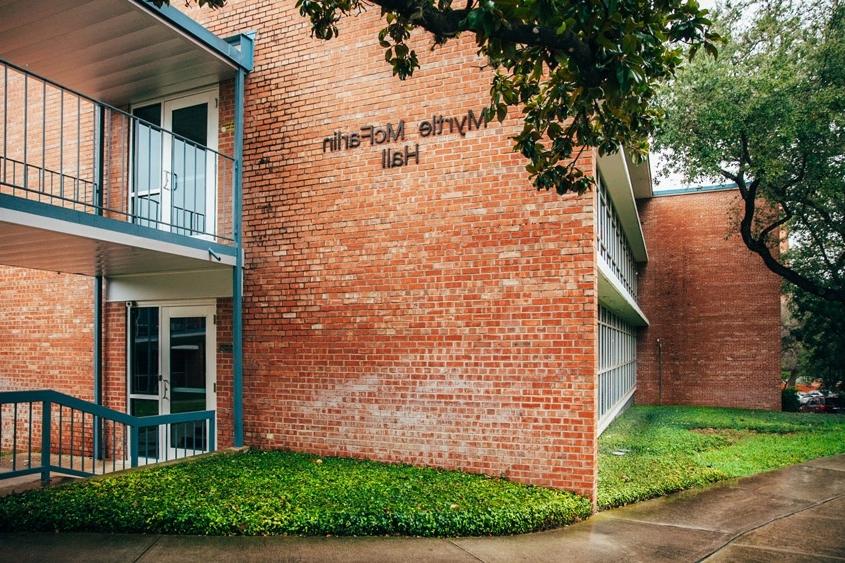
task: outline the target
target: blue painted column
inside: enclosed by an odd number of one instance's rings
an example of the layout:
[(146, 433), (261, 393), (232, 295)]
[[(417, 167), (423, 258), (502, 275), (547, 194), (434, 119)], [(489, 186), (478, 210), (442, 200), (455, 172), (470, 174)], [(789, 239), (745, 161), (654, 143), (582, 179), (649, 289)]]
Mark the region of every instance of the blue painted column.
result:
[[(102, 340), (103, 318), (102, 312), (103, 292), (103, 275), (97, 275), (94, 280), (93, 343), (93, 372), (94, 380), (93, 397), (95, 404), (102, 405)], [(95, 203), (97, 215), (103, 215), (104, 193), (105, 180), (104, 175), (105, 169), (104, 165), (106, 153), (105, 141), (106, 111), (103, 105), (98, 104), (96, 113), (97, 121), (94, 152), (96, 181), (95, 188)], [(101, 432), (102, 421), (99, 417), (93, 416), (93, 455), (95, 459), (102, 459)]]
[[(98, 275), (94, 281), (94, 307), (93, 330), (93, 362), (94, 380), (93, 397), (95, 404), (102, 405), (102, 316), (103, 277)], [(101, 459), (101, 422), (99, 417), (94, 416), (93, 451), (96, 459)]]
[(232, 329), (233, 347), (233, 409), (234, 447), (242, 447), (244, 442), (243, 405), (243, 319), (242, 315), (243, 301), (243, 263), (244, 259), (242, 239), (242, 170), (243, 150), (245, 71), (239, 68), (235, 81), (234, 120), (235, 124), (234, 143), (233, 217), (233, 232), (237, 250), (236, 263), (233, 273), (233, 325)]

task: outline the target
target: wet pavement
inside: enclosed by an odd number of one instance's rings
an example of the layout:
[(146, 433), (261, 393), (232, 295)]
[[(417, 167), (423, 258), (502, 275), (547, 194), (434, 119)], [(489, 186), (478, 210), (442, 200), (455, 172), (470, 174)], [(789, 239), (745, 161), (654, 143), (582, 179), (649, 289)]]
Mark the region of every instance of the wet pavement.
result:
[(689, 491), (615, 510), (604, 512), (573, 526), (545, 532), (508, 537), (435, 539), (415, 538), (304, 538), (282, 537), (257, 538), (100, 534), (0, 534), (0, 560), (21, 562), (30, 561), (362, 561), (466, 562), (563, 561), (845, 561), (845, 456), (836, 456), (718, 485), (702, 490)]

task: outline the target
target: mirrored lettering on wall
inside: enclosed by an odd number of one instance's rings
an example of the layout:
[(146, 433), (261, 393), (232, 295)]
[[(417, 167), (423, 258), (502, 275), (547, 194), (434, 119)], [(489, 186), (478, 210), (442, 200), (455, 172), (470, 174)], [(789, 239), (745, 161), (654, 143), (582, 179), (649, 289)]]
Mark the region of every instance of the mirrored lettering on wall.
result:
[(406, 166), (420, 163), (420, 146), (418, 142), (408, 143), (409, 138), (414, 135), (421, 139), (456, 134), (463, 138), (469, 133), (487, 127), (488, 123), (481, 113), (470, 110), (460, 117), (448, 117), (441, 115), (435, 115), (418, 123), (415, 128), (401, 119), (395, 124), (391, 122), (384, 125), (365, 125), (354, 131), (336, 131), (322, 140), (322, 153), (332, 153), (357, 149), (361, 147), (372, 147), (402, 143), (402, 146), (383, 147), (381, 155), (381, 168), (386, 169)]

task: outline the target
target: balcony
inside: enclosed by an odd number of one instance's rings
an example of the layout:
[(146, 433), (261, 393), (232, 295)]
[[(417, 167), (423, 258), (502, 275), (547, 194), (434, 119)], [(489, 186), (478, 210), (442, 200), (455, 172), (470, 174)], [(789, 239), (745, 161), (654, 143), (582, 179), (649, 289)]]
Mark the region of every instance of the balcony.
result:
[(234, 217), (239, 191), (233, 127), (220, 127), (219, 116), (237, 111), (233, 80), (251, 67), (251, 38), (242, 35), (230, 40), (221, 40), (173, 8), (158, 9), (145, 1), (111, 0), (83, 3), (72, 0), (37, 0), (25, 3), (0, 3), (0, 264), (80, 274), (114, 276), (144, 273), (232, 269), (239, 251)]
[(599, 279), (599, 302), (632, 326), (646, 326), (648, 322), (637, 302), (637, 285), (638, 263), (647, 262), (647, 254), (635, 202), (629, 162), (621, 149), (618, 153), (600, 158), (597, 182), (596, 237), (596, 254)]

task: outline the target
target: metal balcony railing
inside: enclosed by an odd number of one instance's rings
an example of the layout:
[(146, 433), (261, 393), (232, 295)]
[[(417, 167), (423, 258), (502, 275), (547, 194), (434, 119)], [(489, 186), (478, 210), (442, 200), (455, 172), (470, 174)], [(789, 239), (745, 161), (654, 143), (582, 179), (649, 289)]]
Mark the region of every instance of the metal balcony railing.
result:
[(137, 417), (51, 390), (0, 392), (0, 480), (31, 474), (40, 474), (44, 482), (53, 473), (84, 477), (199, 455), (216, 450), (215, 411), (202, 411), (144, 417)]
[(232, 214), (234, 158), (138, 116), (90, 98), (7, 62), (0, 61), (0, 192), (61, 207), (103, 216), (177, 234), (198, 237), (224, 244), (234, 243)]
[(633, 299), (637, 299), (637, 267), (617, 213), (602, 177), (598, 177), (597, 239), (596, 243), (597, 251), (630, 294)]

